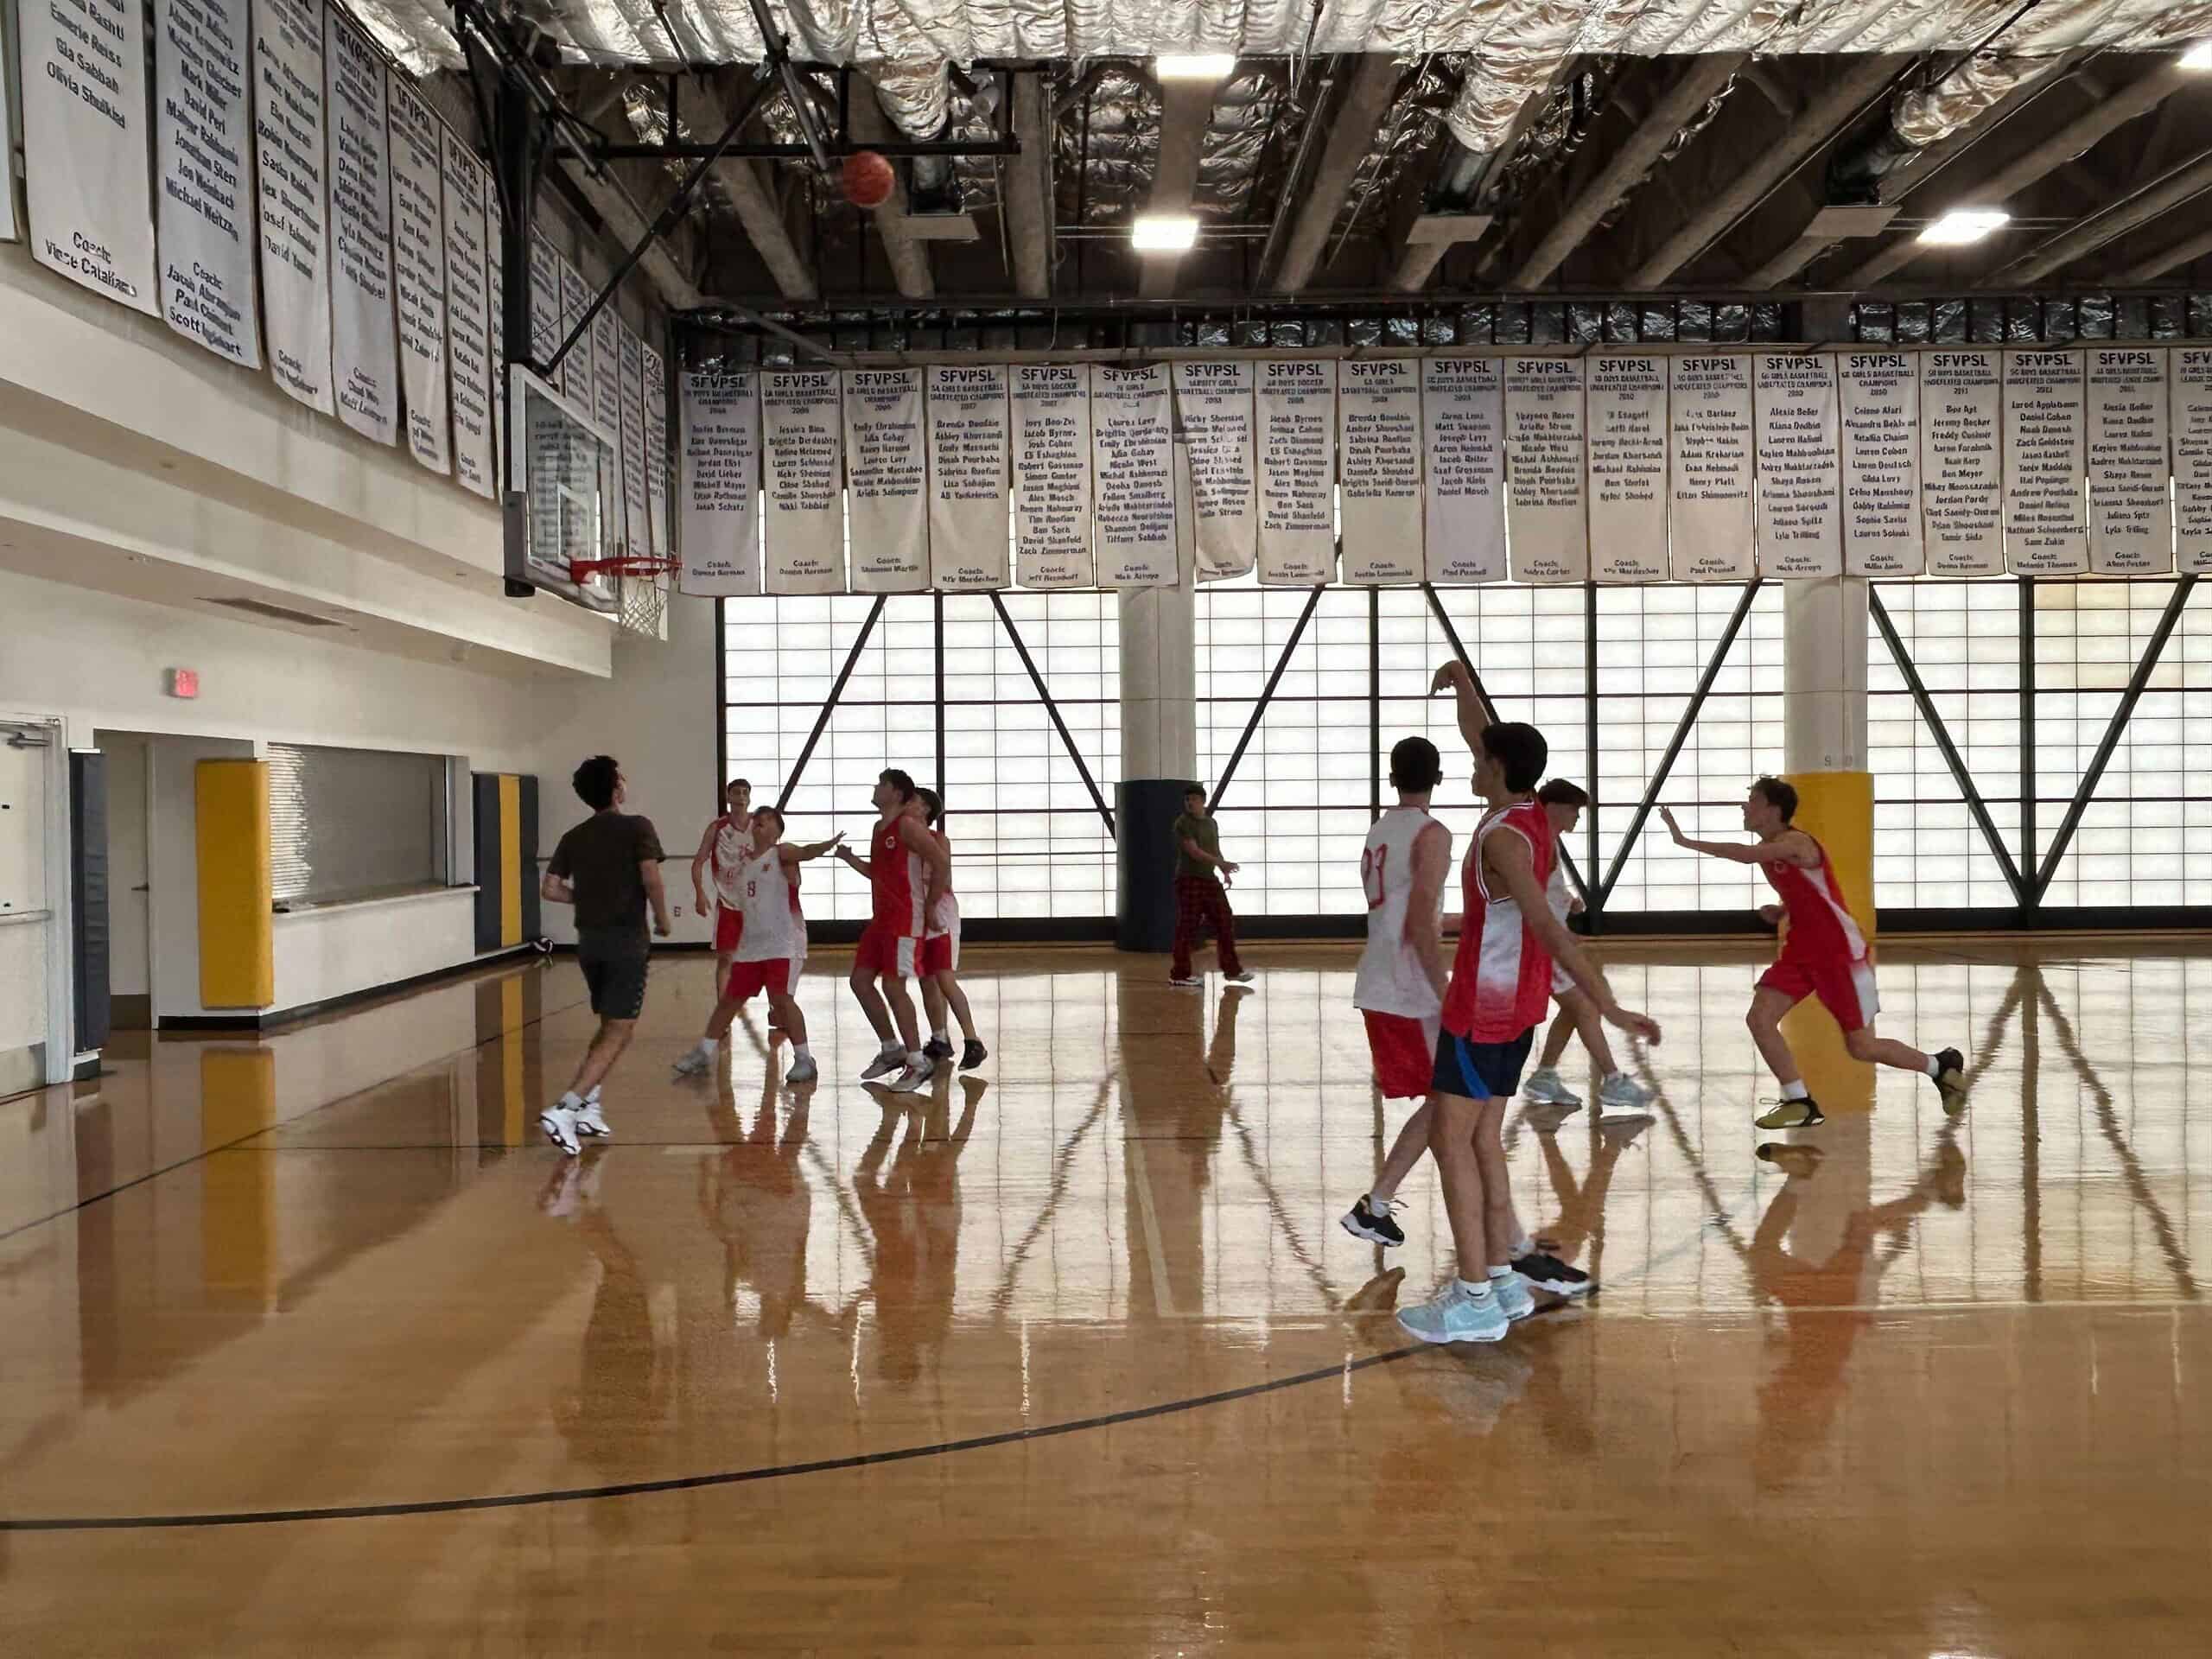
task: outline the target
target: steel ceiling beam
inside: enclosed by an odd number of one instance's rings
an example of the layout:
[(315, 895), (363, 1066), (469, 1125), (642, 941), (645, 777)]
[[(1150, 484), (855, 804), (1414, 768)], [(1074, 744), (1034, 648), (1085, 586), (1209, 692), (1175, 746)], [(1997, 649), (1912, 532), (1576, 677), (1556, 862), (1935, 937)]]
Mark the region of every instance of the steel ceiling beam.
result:
[(2032, 283), (2212, 189), (2212, 149), (2208, 149), (2121, 200), (2038, 245), (2034, 250), (2001, 267), (1993, 279), (2000, 283)]
[[(894, 166), (892, 189), (885, 201), (869, 211), (883, 245), (899, 293), (906, 299), (928, 299), (936, 294), (927, 248), (906, 226), (910, 205), (906, 181)], [(880, 149), (899, 139), (881, 105), (872, 80), (855, 73), (845, 110), (853, 141), (861, 148)]]
[[(1182, 215), (1191, 213), (1205, 137), (1211, 123), (1217, 88), (1213, 83), (1171, 80), (1160, 84), (1161, 106), (1160, 133), (1153, 190), (1146, 212), (1152, 215)], [(1154, 300), (1173, 296), (1183, 254), (1154, 252), (1142, 255), (1139, 292), (1141, 299)]]
[(1003, 209), (1011, 249), (1009, 276), (1018, 294), (1026, 298), (1045, 298), (1051, 295), (1053, 259), (1053, 208), (1052, 118), (1042, 74), (1025, 74), (1012, 78), (1013, 124), (1018, 151), (1003, 166)]
[(1338, 106), (1328, 118), (1328, 136), (1312, 182), (1303, 189), (1276, 270), (1262, 273), (1259, 286), (1264, 291), (1294, 295), (1306, 288), (1314, 276), (1328, 238), (1347, 202), (1360, 168), (1371, 150), (1402, 78), (1395, 57), (1370, 53), (1361, 57)]
[(2131, 286), (2154, 282), (2176, 268), (2187, 265), (2212, 253), (2212, 229), (2186, 238), (2160, 251), (2143, 258), (2113, 279), (2120, 284)]
[[(708, 175), (724, 194), (779, 291), (785, 300), (810, 302), (819, 299), (819, 284), (810, 264), (794, 241), (773, 194), (755, 162), (726, 156), (714, 165)], [(734, 101), (705, 76), (681, 76), (677, 90), (678, 119), (693, 131), (718, 130)], [(734, 95), (749, 96), (752, 86)]]

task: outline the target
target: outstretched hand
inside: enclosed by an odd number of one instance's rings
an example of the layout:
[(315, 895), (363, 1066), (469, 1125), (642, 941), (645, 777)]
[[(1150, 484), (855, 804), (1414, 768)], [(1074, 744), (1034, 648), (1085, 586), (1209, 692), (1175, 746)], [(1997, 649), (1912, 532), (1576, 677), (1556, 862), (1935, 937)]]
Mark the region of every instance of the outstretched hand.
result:
[(1679, 845), (1686, 842), (1686, 837), (1670, 809), (1662, 805), (1658, 809), (1661, 818), (1675, 842)]
[(1448, 689), (1456, 689), (1462, 683), (1472, 683), (1466, 667), (1458, 658), (1453, 658), (1440, 666), (1433, 678), (1430, 689), (1431, 695), (1440, 693)]

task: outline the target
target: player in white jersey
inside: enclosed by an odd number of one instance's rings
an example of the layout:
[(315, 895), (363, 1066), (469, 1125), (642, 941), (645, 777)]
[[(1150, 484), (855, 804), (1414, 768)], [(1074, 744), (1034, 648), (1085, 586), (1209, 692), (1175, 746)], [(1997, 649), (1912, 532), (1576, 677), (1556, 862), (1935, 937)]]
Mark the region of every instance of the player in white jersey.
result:
[[(1648, 1107), (1649, 1093), (1618, 1068), (1594, 1004), (1576, 988), (1571, 977), (1554, 963), (1551, 989), (1559, 1011), (1545, 1039), (1538, 1066), (1523, 1082), (1522, 1092), (1527, 1101), (1573, 1109), (1583, 1103), (1561, 1081), (1557, 1068), (1571, 1035), (1578, 1034), (1599, 1071), (1599, 1116), (1638, 1116)], [(1563, 837), (1574, 829), (1589, 798), (1586, 791), (1568, 780), (1554, 779), (1536, 791), (1556, 837)], [(1554, 863), (1548, 881), (1547, 897), (1550, 909), (1561, 924), (1581, 906), (1568, 889), (1561, 861)]]
[[(961, 920), (950, 874), (933, 913), (927, 919), (918, 963), (923, 1001), (931, 1034), (923, 1052), (933, 1060), (948, 1060), (951, 1055), (947, 1009), (960, 1025), (964, 1044), (959, 1069), (970, 1071), (988, 1059), (988, 1052), (977, 1034), (969, 1002), (957, 976), (961, 944)], [(919, 811), (924, 824), (950, 863), (950, 841), (941, 828), (943, 801), (937, 791), (923, 787), (907, 810)]]
[(806, 953), (806, 927), (799, 900), (799, 865), (836, 849), (842, 836), (802, 847), (781, 842), (785, 821), (777, 808), (763, 807), (752, 815), (747, 849), (741, 861), (721, 880), (744, 920), (729, 974), (702, 1041), (675, 1064), (678, 1076), (698, 1076), (709, 1071), (741, 1007), (754, 995), (765, 992), (776, 1022), (794, 1043), (794, 1063), (785, 1081), (793, 1085), (813, 1081), (819, 1073), (809, 1046), (805, 1021), (795, 997)]

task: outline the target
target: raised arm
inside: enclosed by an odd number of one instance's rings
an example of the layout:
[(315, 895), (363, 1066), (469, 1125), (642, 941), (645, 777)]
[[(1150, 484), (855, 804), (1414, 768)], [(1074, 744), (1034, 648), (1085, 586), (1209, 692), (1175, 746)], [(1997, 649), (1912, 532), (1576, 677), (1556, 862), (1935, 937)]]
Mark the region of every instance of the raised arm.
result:
[(1535, 877), (1531, 849), (1524, 836), (1506, 830), (1488, 836), (1481, 854), (1486, 868), (1517, 906), (1524, 919), (1558, 963), (1592, 1001), (1604, 1020), (1654, 1043), (1660, 1039), (1660, 1027), (1646, 1014), (1623, 1009), (1614, 999), (1610, 986), (1569, 930), (1551, 912), (1542, 884)]
[(1412, 886), (1404, 925), (1404, 938), (1413, 948), (1440, 1001), (1448, 990), (1448, 976), (1442, 957), (1440, 913), (1444, 887), (1449, 874), (1449, 834), (1440, 823), (1426, 824), (1415, 839), (1412, 851)]
[(778, 851), (780, 861), (785, 865), (793, 865), (813, 860), (841, 848), (843, 837), (841, 831), (828, 840), (810, 844), (779, 843)]
[(849, 846), (842, 844), (842, 833), (833, 849), (836, 857), (864, 879), (872, 878), (873, 868), (871, 861), (860, 856)]
[(1432, 680), (1432, 696), (1450, 688), (1456, 696), (1458, 722), (1463, 738), (1471, 754), (1479, 754), (1482, 734), (1491, 722), (1468, 666), (1456, 657), (1441, 665)]
[(1675, 845), (1694, 853), (1745, 865), (1785, 863), (1809, 868), (1818, 865), (1820, 857), (1809, 836), (1799, 831), (1789, 830), (1772, 841), (1745, 842), (1703, 841), (1688, 837), (1681, 830), (1669, 809), (1661, 806), (1660, 814)]

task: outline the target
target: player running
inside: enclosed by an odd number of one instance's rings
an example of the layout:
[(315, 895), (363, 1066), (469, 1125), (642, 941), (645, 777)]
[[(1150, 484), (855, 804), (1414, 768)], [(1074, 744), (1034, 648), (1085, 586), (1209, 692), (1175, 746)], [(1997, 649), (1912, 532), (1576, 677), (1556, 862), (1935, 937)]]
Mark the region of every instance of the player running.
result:
[(1931, 1056), (1899, 1041), (1876, 1036), (1873, 1021), (1879, 1006), (1870, 949), (1848, 906), (1824, 849), (1815, 837), (1792, 825), (1799, 798), (1792, 785), (1767, 776), (1751, 785), (1742, 811), (1745, 829), (1758, 839), (1751, 844), (1694, 840), (1685, 836), (1669, 810), (1662, 807), (1661, 816), (1676, 845), (1695, 853), (1760, 868), (1783, 902), (1760, 907), (1762, 919), (1783, 927), (1782, 950), (1758, 982), (1746, 1020), (1756, 1045), (1781, 1085), (1781, 1102), (1754, 1122), (1769, 1130), (1815, 1127), (1826, 1120), (1804, 1084), (1779, 1021), (1807, 995), (1817, 996), (1842, 1028), (1847, 1052), (1855, 1060), (1919, 1071), (1936, 1081), (1947, 1111), (1962, 1108), (1967, 1085), (1961, 1051), (1948, 1047)]
[(928, 919), (920, 959), (921, 991), (931, 1034), (923, 1051), (933, 1062), (949, 1059), (952, 1054), (947, 1020), (948, 1006), (960, 1026), (964, 1041), (959, 1069), (968, 1071), (983, 1064), (988, 1052), (977, 1035), (969, 1002), (957, 978), (961, 938), (961, 920), (950, 876), (951, 844), (942, 829), (943, 801), (937, 791), (923, 786), (908, 810), (920, 810), (924, 823), (946, 857), (947, 871), (944, 894)]
[(722, 981), (719, 1001), (700, 1044), (674, 1064), (679, 1077), (702, 1076), (710, 1070), (741, 1006), (755, 994), (765, 992), (776, 1023), (794, 1042), (794, 1062), (784, 1081), (793, 1085), (814, 1081), (819, 1075), (795, 995), (806, 957), (807, 932), (799, 896), (800, 865), (840, 846), (842, 833), (825, 842), (801, 846), (782, 842), (785, 822), (778, 808), (765, 806), (751, 815), (746, 854), (741, 862), (717, 875), (743, 920), (730, 973)]
[(865, 1082), (891, 1077), (888, 1086), (900, 1091), (919, 1091), (936, 1067), (920, 1046), (913, 1004), (903, 982), (918, 974), (926, 918), (935, 911), (949, 880), (949, 860), (918, 817), (906, 810), (918, 792), (909, 773), (889, 767), (880, 773), (871, 800), (880, 816), (871, 835), (870, 856), (862, 860), (844, 845), (836, 849), (837, 857), (872, 882), (872, 918), (859, 942), (849, 983), (882, 1047), (861, 1076)]

